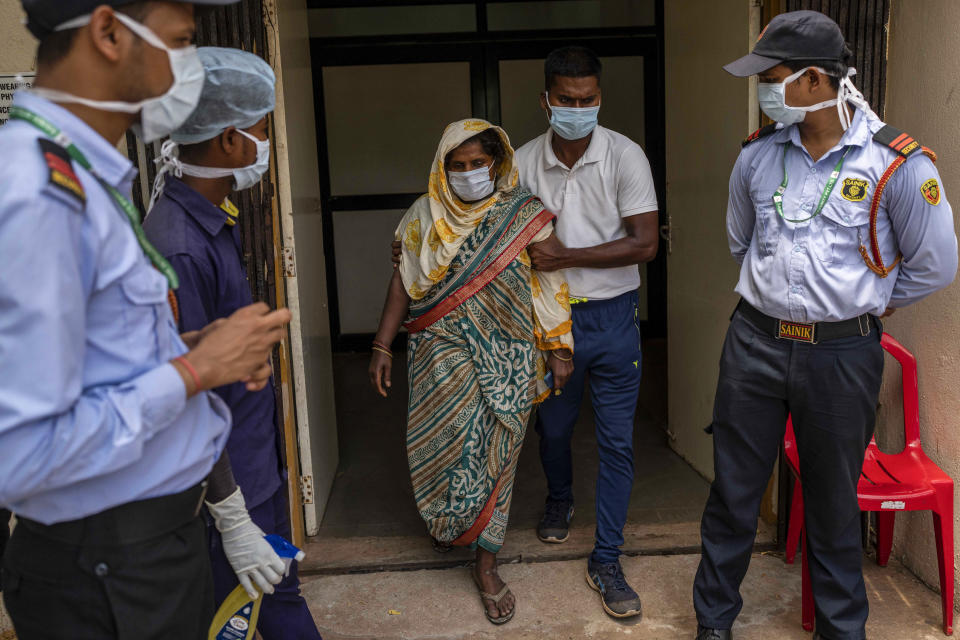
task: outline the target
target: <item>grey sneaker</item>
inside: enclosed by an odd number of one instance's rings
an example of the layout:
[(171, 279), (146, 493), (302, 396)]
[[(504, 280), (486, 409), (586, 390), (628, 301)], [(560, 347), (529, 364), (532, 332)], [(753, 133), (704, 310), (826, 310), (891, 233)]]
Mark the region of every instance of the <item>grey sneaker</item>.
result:
[(587, 583), (596, 591), (600, 593), (603, 607), (607, 614), (616, 618), (625, 618), (641, 615), (642, 611), (640, 598), (636, 592), (630, 587), (625, 578), (619, 561), (608, 563), (595, 563), (592, 559), (588, 561), (587, 572)]
[(547, 498), (544, 515), (537, 527), (537, 536), (542, 542), (556, 544), (565, 542), (569, 536), (569, 524), (574, 513), (573, 501), (558, 501)]

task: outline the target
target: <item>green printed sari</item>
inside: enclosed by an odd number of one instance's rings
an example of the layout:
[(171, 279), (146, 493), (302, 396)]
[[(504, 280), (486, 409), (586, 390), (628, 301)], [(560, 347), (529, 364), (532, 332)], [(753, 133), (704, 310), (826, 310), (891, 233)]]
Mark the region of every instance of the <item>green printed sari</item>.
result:
[(535, 396), (540, 355), (535, 334), (533, 275), (524, 249), (554, 218), (535, 197), (520, 187), (503, 194), (462, 244), (442, 278), (410, 306), (408, 359), (410, 392), (407, 439), (408, 458), (417, 506), (432, 536), (444, 544), (477, 546), (496, 553), (503, 544), (518, 459)]

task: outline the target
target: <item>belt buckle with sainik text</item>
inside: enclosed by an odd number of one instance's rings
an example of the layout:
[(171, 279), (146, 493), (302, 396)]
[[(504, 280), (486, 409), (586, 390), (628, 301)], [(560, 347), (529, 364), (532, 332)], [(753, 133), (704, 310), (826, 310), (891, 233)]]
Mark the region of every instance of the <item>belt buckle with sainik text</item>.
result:
[(785, 339), (814, 344), (814, 324), (790, 322), (779, 320), (778, 338)]

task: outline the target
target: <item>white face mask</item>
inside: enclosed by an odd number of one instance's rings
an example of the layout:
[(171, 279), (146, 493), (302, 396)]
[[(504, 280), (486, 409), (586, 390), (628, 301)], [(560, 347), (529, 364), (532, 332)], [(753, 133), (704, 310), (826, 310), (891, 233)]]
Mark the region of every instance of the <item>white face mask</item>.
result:
[(269, 140), (261, 140), (245, 131), (237, 129), (238, 133), (255, 142), (257, 150), (257, 157), (254, 164), (238, 168), (223, 168), (195, 165), (181, 162), (178, 157), (178, 145), (171, 140), (165, 141), (161, 148), (160, 156), (156, 161), (160, 166), (155, 180), (148, 210), (152, 208), (153, 204), (162, 192), (165, 174), (170, 173), (178, 177), (186, 175), (202, 178), (218, 178), (230, 176), (234, 177), (234, 190), (244, 190), (252, 187), (257, 184), (269, 168), (270, 146)]
[(758, 83), (758, 94), (760, 106), (764, 113), (773, 120), (788, 125), (803, 121), (807, 113), (836, 105), (839, 119), (844, 130), (848, 129), (851, 123), (851, 116), (845, 106), (847, 102), (866, 112), (872, 112), (862, 93), (853, 85), (851, 77), (857, 73), (853, 67), (849, 68), (845, 77), (841, 79), (837, 98), (806, 107), (794, 107), (785, 104), (785, 86), (794, 81), (812, 68), (826, 75), (832, 75), (820, 67), (807, 67), (789, 76), (781, 83)]
[(490, 166), (485, 166), (477, 169), (463, 172), (447, 172), (449, 184), (457, 196), (464, 202), (473, 202), (487, 197), (493, 193), (495, 186), (495, 180), (490, 178)]
[[(797, 107), (786, 105), (785, 98), (785, 92), (786, 86), (801, 77), (811, 67), (806, 67), (789, 76), (782, 83), (758, 83), (758, 96), (761, 109), (772, 120), (788, 125), (795, 124), (803, 121), (807, 112), (816, 111), (837, 104), (837, 100), (833, 99), (809, 106)], [(815, 68), (820, 72), (826, 75), (830, 75), (823, 69)]]
[[(198, 104), (205, 77), (205, 72), (194, 45), (172, 50), (150, 29), (122, 13), (116, 12), (116, 18), (151, 47), (163, 50), (167, 53), (174, 82), (163, 95), (134, 102), (92, 100), (54, 89), (35, 87), (31, 92), (54, 102), (82, 104), (99, 110), (128, 113), (140, 113), (140, 123), (133, 125), (132, 130), (145, 142), (151, 142), (167, 136), (185, 122)], [(71, 20), (58, 26), (55, 30), (59, 31), (81, 27), (89, 23), (91, 15), (85, 15)]]

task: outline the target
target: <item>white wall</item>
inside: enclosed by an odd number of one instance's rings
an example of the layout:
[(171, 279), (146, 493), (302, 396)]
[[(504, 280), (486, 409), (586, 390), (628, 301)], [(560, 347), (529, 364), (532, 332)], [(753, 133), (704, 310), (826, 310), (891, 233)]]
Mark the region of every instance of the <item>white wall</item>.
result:
[(19, 0), (0, 0), (0, 73), (22, 72), (35, 70), (36, 41), (22, 23), (21, 18), (23, 14)]
[[(907, 132), (939, 154), (937, 166), (941, 176), (942, 193), (953, 204), (955, 215), (960, 208), (960, 69), (960, 51), (957, 47), (957, 33), (960, 29), (960, 3), (955, 0), (924, 0), (921, 12), (915, 0), (893, 0), (890, 27), (885, 121)], [(885, 323), (885, 329), (915, 354), (919, 365), (921, 441), (928, 456), (957, 481), (960, 477), (960, 397), (956, 382), (960, 374), (960, 286), (955, 284), (910, 308), (899, 311)], [(928, 512), (898, 514), (893, 553), (930, 585), (939, 586), (932, 520)], [(889, 452), (899, 451), (903, 443), (902, 410), (897, 362), (888, 356), (882, 393), (877, 436), (882, 449)], [(955, 513), (960, 514), (960, 503), (955, 502)], [(955, 519), (955, 536), (960, 535)]]
[(750, 131), (750, 107), (748, 81), (729, 76), (720, 66), (746, 53), (751, 48), (749, 0), (717, 2), (709, 0), (671, 0), (665, 3), (666, 139), (666, 206), (673, 225), (673, 252), (668, 261), (668, 314), (669, 420), (674, 449), (703, 475), (713, 478), (712, 439), (702, 431), (711, 422), (720, 351), (730, 315), (737, 299), (733, 292), (739, 269), (726, 248), (725, 216), (729, 174), (740, 149), (740, 142)]

